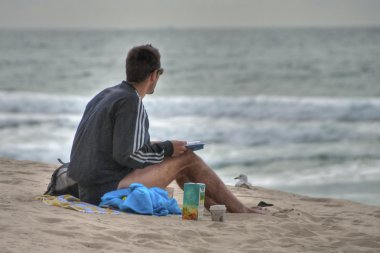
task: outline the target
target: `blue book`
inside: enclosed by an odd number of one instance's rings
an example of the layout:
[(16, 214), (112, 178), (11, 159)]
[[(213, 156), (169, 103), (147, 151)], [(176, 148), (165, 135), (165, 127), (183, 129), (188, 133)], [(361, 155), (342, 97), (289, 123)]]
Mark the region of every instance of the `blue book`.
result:
[(199, 141), (190, 141), (192, 142), (187, 142), (187, 145), (186, 143), (185, 147), (194, 151), (203, 149), (205, 144)]

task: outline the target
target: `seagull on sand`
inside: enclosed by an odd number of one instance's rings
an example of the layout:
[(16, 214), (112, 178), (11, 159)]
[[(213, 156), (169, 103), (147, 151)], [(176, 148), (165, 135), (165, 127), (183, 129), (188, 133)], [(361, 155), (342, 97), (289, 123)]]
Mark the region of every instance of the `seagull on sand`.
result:
[(249, 189), (253, 189), (253, 187), (248, 181), (248, 177), (244, 174), (240, 174), (239, 176), (234, 178), (234, 179), (238, 179), (239, 180), (235, 185), (235, 187), (240, 187)]

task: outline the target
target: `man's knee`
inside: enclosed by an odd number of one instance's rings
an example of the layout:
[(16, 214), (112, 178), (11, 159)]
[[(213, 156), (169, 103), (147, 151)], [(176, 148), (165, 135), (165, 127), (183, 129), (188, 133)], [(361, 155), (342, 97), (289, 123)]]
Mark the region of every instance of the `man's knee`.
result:
[(190, 150), (186, 151), (188, 152), (185, 152), (184, 156), (188, 157), (186, 158), (188, 159), (192, 162), (196, 163), (197, 162), (201, 162), (202, 160), (197, 154)]
[(186, 153), (179, 157), (183, 163), (183, 168), (178, 176), (185, 176), (189, 174), (193, 173), (203, 168), (205, 166), (202, 166), (203, 160), (197, 155), (192, 151), (187, 151)]

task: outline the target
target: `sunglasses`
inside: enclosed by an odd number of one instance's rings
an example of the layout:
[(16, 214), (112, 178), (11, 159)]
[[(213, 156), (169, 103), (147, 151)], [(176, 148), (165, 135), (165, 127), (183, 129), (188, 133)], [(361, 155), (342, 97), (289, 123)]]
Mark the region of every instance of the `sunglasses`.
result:
[(158, 70), (157, 68), (157, 73), (158, 75), (162, 75), (164, 71), (164, 69), (163, 68), (159, 68)]

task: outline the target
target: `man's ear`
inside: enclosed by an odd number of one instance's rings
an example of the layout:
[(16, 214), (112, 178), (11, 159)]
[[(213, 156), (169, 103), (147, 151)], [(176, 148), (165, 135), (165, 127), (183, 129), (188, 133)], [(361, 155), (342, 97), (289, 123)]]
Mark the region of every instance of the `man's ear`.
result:
[(150, 72), (149, 79), (152, 83), (153, 82), (155, 81), (155, 75), (156, 77), (155, 72), (154, 70), (151, 74)]

